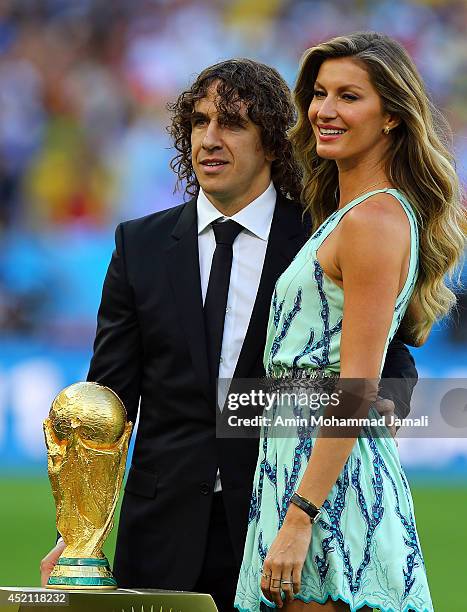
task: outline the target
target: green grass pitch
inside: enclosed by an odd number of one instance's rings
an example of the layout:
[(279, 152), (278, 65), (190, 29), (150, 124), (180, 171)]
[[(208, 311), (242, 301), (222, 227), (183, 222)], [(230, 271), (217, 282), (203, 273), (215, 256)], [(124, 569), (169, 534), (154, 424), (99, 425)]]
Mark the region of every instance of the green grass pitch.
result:
[[(465, 612), (467, 608), (467, 531), (465, 518), (467, 509), (467, 486), (412, 484), (418, 529), (423, 549), (434, 606), (436, 612)], [(39, 562), (55, 541), (55, 511), (48, 478), (13, 478), (0, 478), (0, 586), (39, 586)], [(105, 552), (112, 563), (115, 538), (115, 528), (105, 544)]]

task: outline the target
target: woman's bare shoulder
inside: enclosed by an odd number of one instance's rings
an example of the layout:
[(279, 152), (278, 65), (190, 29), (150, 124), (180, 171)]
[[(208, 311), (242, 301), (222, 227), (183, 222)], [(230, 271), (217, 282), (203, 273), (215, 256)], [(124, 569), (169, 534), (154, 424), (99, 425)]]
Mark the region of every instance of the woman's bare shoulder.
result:
[(341, 222), (342, 226), (342, 238), (356, 239), (360, 236), (369, 237), (373, 235), (375, 241), (388, 238), (394, 241), (393, 246), (406, 243), (410, 238), (410, 227), (407, 215), (399, 201), (392, 195), (388, 193), (377, 193), (355, 206), (345, 214)]

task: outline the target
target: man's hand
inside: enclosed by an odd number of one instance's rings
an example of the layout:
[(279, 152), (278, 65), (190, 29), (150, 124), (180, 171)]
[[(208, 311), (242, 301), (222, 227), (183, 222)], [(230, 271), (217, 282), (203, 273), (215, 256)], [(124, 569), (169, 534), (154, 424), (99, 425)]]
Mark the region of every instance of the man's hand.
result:
[(55, 546), (42, 560), (40, 564), (41, 582), (41, 587), (45, 588), (50, 575), (65, 547), (65, 543), (61, 537)]
[(378, 396), (375, 403), (375, 406), (380, 415), (385, 417), (385, 423), (393, 438), (395, 438), (397, 432), (397, 428), (394, 424), (390, 425), (388, 424), (392, 418), (395, 414), (395, 405), (393, 401), (388, 399), (384, 399)]

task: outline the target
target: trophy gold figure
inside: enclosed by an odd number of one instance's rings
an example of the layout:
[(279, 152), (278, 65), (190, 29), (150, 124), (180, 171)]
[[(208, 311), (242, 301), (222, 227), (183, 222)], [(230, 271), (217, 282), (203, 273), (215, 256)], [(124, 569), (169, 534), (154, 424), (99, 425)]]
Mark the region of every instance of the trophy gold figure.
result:
[(56, 506), (56, 516), (57, 528), (64, 540), (66, 546), (49, 578), (47, 588), (108, 590), (118, 588), (106, 558), (102, 552), (102, 546), (113, 526), (113, 517), (123, 478), (132, 423), (128, 422), (125, 407), (117, 395), (110, 389), (99, 384), (86, 382), (73, 384), (60, 392), (53, 401), (48, 417), (43, 423), (48, 456), (48, 471)]

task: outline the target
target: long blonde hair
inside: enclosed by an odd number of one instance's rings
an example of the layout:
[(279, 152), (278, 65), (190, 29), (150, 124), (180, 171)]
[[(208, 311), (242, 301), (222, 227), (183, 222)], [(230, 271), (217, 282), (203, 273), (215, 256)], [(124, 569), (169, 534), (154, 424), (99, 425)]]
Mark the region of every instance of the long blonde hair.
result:
[(401, 45), (387, 36), (372, 32), (360, 32), (335, 38), (309, 49), (303, 55), (294, 94), (298, 115), (296, 123), (289, 133), (297, 158), (303, 169), (302, 201), (312, 216), (315, 229), (337, 208), (338, 194), (338, 170), (335, 161), (321, 158), (316, 153), (316, 140), (307, 114), (313, 96), (314, 84), (323, 61), (333, 58), (351, 57), (364, 65), (372, 83), (381, 98), (384, 111), (401, 118), (400, 124), (391, 131), (392, 142), (386, 160), (386, 171), (390, 182), (406, 196), (417, 214), (420, 236), (419, 275), (412, 299), (424, 315), (411, 329), (416, 340), (423, 338), (429, 331), (435, 320), (447, 314), (456, 301), (454, 293), (446, 286), (445, 276), (452, 277), (463, 252), (465, 220), (465, 210), (462, 205), (460, 188), (453, 157), (448, 148), (450, 131), (447, 123), (431, 103), (414, 63)]

